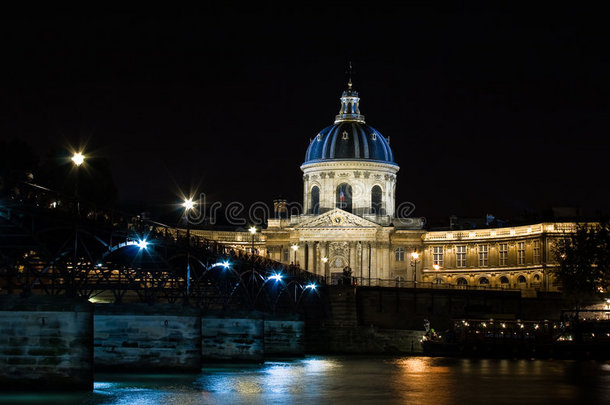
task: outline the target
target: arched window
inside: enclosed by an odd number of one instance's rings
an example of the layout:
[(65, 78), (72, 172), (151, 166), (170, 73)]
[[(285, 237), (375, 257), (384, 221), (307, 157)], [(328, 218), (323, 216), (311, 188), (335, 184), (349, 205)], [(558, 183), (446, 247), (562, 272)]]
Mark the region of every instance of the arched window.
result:
[(314, 186), (311, 190), (310, 197), (311, 195), (311, 200), (310, 213), (313, 214), (319, 214), (320, 194), (319, 188), (318, 186)]
[(487, 278), (483, 277), (482, 276), (479, 280), (479, 284), (484, 285), (489, 285), (489, 280)]
[(507, 277), (503, 276), (500, 279), (500, 283), (503, 284), (509, 284), (509, 281)]
[(540, 276), (539, 274), (535, 274), (534, 277), (534, 281), (539, 282), (540, 280)]
[(464, 285), (464, 286), (468, 284), (467, 280), (464, 278), (458, 278), (457, 281), (457, 285)]
[(382, 214), (382, 191), (380, 186), (376, 185), (372, 188), (371, 193), (371, 213), (379, 215)]
[(526, 283), (526, 278), (522, 275), (520, 275), (517, 280), (518, 282), (518, 283), (522, 284)]
[(336, 194), (336, 207), (344, 210), (351, 213), (352, 211), (352, 187), (346, 183), (342, 183), (337, 187)]
[(444, 281), (440, 278), (436, 278), (434, 282), (436, 284), (442, 284), (443, 282)]

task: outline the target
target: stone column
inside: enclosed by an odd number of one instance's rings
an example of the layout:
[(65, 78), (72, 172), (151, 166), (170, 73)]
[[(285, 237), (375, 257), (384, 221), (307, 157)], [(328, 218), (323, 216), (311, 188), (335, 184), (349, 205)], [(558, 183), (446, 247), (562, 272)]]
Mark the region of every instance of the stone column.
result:
[(301, 242), (299, 243), (297, 243), (297, 244), (299, 248), (297, 251), (297, 261), (301, 269), (304, 269), (305, 263), (305, 244)]
[(357, 267), (356, 258), (356, 243), (354, 242), (349, 242), (349, 265), (353, 272), (352, 274), (354, 275), (354, 271), (355, 271)]
[(358, 278), (358, 285), (362, 279), (362, 243), (358, 242), (357, 242), (355, 243), (354, 244), (354, 249), (356, 252), (356, 263), (355, 263), (353, 276)]
[(370, 243), (363, 243), (362, 248), (362, 253), (363, 257), (362, 264), (363, 264), (362, 271), (362, 275), (363, 279), (361, 283), (363, 285), (368, 285), (369, 273), (369, 255)]
[(307, 263), (308, 261), (308, 267), (306, 270), (313, 272), (314, 272), (315, 266), (315, 256), (314, 252), (315, 248), (315, 243), (311, 242), (307, 242), (308, 252), (308, 258)]
[(319, 257), (320, 263), (320, 269), (321, 271), (317, 274), (320, 274), (326, 277), (329, 277), (326, 273), (326, 269), (329, 267), (323, 261), (322, 263), (322, 258), (326, 257), (327, 259), (327, 242), (320, 242), (320, 259)]
[(377, 271), (378, 267), (377, 258), (377, 244), (373, 242), (371, 249), (371, 258), (370, 263), (371, 261), (371, 278), (375, 279), (379, 277)]

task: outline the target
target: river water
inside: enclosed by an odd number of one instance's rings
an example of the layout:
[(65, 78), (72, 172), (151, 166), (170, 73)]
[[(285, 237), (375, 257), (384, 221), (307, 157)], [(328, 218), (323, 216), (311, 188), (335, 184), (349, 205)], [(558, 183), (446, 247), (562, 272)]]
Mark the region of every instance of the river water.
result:
[(0, 394), (0, 403), (115, 404), (135, 405), (144, 404), (317, 404), (369, 404), (392, 403), (425, 404), (461, 404), (465, 405), (486, 404), (610, 404), (610, 362), (541, 360), (466, 359), (411, 357), (309, 356), (301, 359), (270, 361), (257, 365), (233, 365), (206, 367), (198, 374), (96, 374), (93, 392), (43, 395)]

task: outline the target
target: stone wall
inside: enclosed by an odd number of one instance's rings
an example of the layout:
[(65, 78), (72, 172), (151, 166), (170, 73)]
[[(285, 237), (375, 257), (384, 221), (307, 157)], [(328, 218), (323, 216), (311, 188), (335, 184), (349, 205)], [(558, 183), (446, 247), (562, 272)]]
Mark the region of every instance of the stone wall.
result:
[(85, 301), (43, 296), (30, 297), (25, 299), (17, 296), (1, 296), (0, 301), (0, 390), (89, 390), (93, 388), (93, 317), (91, 304)]
[(264, 319), (264, 352), (265, 356), (301, 356), (305, 354), (304, 337), (304, 321), (285, 319)]
[(203, 316), (201, 320), (202, 342), (201, 350), (202, 356), (204, 362), (227, 361), (237, 361), (262, 362), (264, 358), (264, 322), (262, 318), (259, 319), (242, 317), (238, 318), (208, 317)]
[(96, 370), (125, 370), (179, 372), (199, 371), (201, 367), (201, 335), (199, 315), (197, 310), (179, 305), (165, 305), (126, 304), (122, 305), (96, 305), (94, 321), (94, 354)]
[(424, 332), (424, 319), (428, 319), (433, 327), (439, 332), (451, 327), (453, 319), (472, 318), (520, 319), (525, 320), (559, 319), (560, 309), (566, 305), (556, 293), (539, 294), (536, 298), (523, 298), (519, 291), (483, 291), (436, 289), (417, 289), (365, 287), (328, 286), (327, 290), (328, 298), (328, 315), (324, 318), (307, 320), (306, 352), (331, 354), (335, 353), (356, 354), (388, 353), (386, 354), (421, 352), (421, 338)]

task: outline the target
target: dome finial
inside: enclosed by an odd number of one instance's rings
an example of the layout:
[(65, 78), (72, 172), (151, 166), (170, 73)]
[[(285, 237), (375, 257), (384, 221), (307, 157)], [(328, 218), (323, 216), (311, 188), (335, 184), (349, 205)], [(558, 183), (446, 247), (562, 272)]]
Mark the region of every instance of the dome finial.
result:
[(348, 69), (346, 72), (346, 73), (348, 76), (348, 89), (351, 90), (352, 88), (352, 75), (353, 73), (352, 62), (350, 61), (349, 60)]

